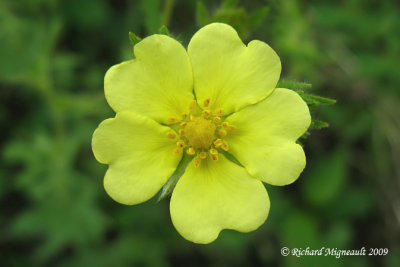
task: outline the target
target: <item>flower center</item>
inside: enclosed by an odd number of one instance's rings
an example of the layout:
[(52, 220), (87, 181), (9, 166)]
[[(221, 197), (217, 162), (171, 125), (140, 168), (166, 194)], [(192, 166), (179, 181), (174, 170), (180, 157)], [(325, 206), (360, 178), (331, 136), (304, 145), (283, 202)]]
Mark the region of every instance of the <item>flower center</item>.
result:
[(188, 139), (189, 143), (193, 148), (198, 149), (207, 149), (211, 146), (212, 142), (216, 139), (215, 136), (216, 125), (210, 120), (205, 119), (201, 117), (195, 117), (192, 121), (188, 122), (187, 125), (183, 128), (185, 137)]
[[(185, 150), (187, 155), (195, 155), (193, 162), (196, 167), (200, 166), (202, 160), (207, 158), (208, 155), (212, 161), (218, 161), (218, 155), (220, 150), (229, 151), (229, 144), (223, 139), (229, 132), (233, 131), (237, 128), (227, 122), (222, 121), (223, 110), (219, 109), (213, 112), (207, 109), (211, 99), (206, 99), (203, 104), (203, 109), (197, 106), (197, 103), (194, 99), (189, 106), (189, 113), (182, 114), (182, 120), (172, 117), (167, 120), (172, 124), (179, 124), (179, 138), (177, 142), (177, 146), (173, 153), (176, 155), (180, 155)], [(174, 140), (178, 137), (175, 132), (168, 132), (167, 137)]]

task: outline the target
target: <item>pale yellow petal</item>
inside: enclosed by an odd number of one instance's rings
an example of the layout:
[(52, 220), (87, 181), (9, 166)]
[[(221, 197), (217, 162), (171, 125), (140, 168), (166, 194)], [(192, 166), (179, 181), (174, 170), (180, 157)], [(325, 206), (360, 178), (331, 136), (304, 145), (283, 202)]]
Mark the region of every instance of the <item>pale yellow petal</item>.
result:
[(285, 89), (276, 89), (271, 95), (261, 102), (255, 105), (247, 107), (227, 118), (227, 121), (238, 128), (225, 138), (228, 142), (230, 146), (229, 152), (233, 154), (244, 166), (251, 175), (260, 179), (265, 182), (275, 185), (284, 185), (292, 183), (297, 179), (304, 168), (306, 163), (304, 152), (301, 146), (296, 144), (296, 140), (308, 129), (311, 119), (307, 105), (298, 94), (291, 90)]
[(114, 200), (123, 204), (131, 205), (143, 202), (154, 196), (165, 183), (175, 170), (182, 156), (173, 156), (173, 151), (176, 145), (176, 141), (167, 138), (167, 133), (173, 131), (168, 127), (159, 125), (157, 122), (143, 116), (130, 112), (120, 112), (113, 118), (103, 121), (99, 126), (94, 133), (92, 141), (92, 148), (95, 156), (98, 161), (105, 164), (110, 164), (104, 179), (104, 186), (106, 191)]
[(248, 232), (257, 229), (266, 220), (269, 210), (270, 204), (267, 192), (263, 185), (260, 181), (249, 176), (245, 169), (235, 164), (228, 160), (222, 155), (220, 155), (219, 161), (203, 160), (199, 168), (195, 168), (193, 162), (189, 164), (184, 174), (178, 182), (173, 192), (170, 205), (171, 218), (176, 229), (186, 239), (196, 243), (209, 243), (215, 240), (222, 229), (233, 229), (242, 232)]
[(116, 112), (129, 110), (147, 116), (159, 122), (168, 123), (168, 118), (173, 117), (180, 118), (182, 113), (187, 112), (188, 107), (190, 102), (193, 98), (193, 80), (191, 66), (186, 50), (179, 42), (165, 35), (153, 35), (144, 39), (134, 47), (134, 52), (136, 59), (124, 62), (110, 68), (107, 72), (105, 78), (105, 92), (106, 98), (109, 104)]
[(281, 70), (281, 64), (279, 58), (272, 48), (263, 42), (256, 40), (250, 42), (247, 46), (242, 42), (237, 33), (232, 27), (226, 24), (218, 23), (213, 23), (202, 28), (194, 35), (189, 44), (188, 51), (193, 69), (195, 91), (199, 103), (203, 103), (206, 99), (210, 98), (210, 109), (215, 110), (221, 108), (228, 114), (234, 111), (237, 111), (245, 106), (259, 102), (271, 93), (274, 89), (279, 79)]

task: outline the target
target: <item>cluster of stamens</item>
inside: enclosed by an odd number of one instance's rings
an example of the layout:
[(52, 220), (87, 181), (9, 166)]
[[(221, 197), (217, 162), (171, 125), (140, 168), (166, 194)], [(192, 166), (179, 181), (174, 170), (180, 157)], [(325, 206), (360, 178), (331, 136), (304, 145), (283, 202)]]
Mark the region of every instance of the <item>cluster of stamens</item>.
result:
[(229, 151), (229, 144), (223, 138), (236, 129), (236, 127), (223, 120), (223, 109), (218, 109), (213, 112), (208, 109), (210, 103), (210, 99), (206, 99), (203, 103), (203, 109), (200, 109), (197, 105), (196, 100), (192, 100), (189, 106), (189, 112), (182, 114), (180, 119), (173, 117), (168, 118), (168, 121), (172, 124), (178, 126), (176, 127), (179, 137), (173, 132), (168, 132), (167, 137), (174, 140), (177, 139), (176, 147), (172, 154), (176, 155), (180, 155), (183, 153), (194, 157), (194, 166), (199, 167), (202, 161), (208, 157), (213, 161), (218, 161), (219, 150)]

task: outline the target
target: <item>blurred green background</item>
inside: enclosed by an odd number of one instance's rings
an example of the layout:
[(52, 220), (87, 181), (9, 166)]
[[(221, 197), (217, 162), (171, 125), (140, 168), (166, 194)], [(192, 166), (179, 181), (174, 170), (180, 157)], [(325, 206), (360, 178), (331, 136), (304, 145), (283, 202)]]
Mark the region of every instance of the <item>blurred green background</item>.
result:
[[(304, 266), (400, 266), (400, 14), (400, 5), (397, 0), (377, 1), (368, 0), (330, 1), (247, 1), (145, 0), (139, 1), (117, 0), (1, 0), (0, 8), (0, 266)], [(259, 230), (246, 234), (223, 230), (218, 240), (209, 245), (197, 245), (184, 240), (174, 229), (169, 217), (168, 198), (157, 204), (156, 199), (137, 206), (124, 206), (114, 202), (104, 192), (102, 182), (106, 167), (96, 162), (91, 151), (91, 137), (94, 130), (103, 119), (114, 116), (103, 95), (103, 76), (110, 66), (133, 57), (127, 32), (131, 31), (142, 37), (158, 32), (161, 25), (167, 25), (171, 33), (186, 46), (198, 27), (213, 21), (221, 21), (234, 25), (246, 43), (253, 39), (263, 40), (272, 46), (281, 58), (283, 69), (282, 78), (313, 83), (312, 93), (338, 99), (338, 104), (319, 108), (313, 117), (330, 122), (329, 128), (313, 132), (304, 143), (307, 156), (307, 169), (293, 185), (282, 187), (266, 186), (270, 194), (271, 208), (268, 220)], [(342, 249), (389, 248), (388, 256), (340, 257), (282, 257), (280, 251), (283, 246), (291, 248), (316, 248), (326, 247)]]

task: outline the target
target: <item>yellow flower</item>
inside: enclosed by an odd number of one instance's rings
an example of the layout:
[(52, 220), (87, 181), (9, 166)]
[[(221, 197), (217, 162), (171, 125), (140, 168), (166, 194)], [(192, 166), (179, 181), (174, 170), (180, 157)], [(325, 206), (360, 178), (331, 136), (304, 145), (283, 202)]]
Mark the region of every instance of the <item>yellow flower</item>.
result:
[[(279, 57), (266, 43), (255, 40), (245, 46), (233, 28), (225, 24), (213, 23), (202, 28), (191, 39), (187, 51), (179, 42), (165, 35), (151, 35), (134, 46), (135, 59), (111, 67), (105, 75), (105, 97), (116, 113), (116, 117), (103, 121), (93, 135), (92, 145), (95, 157), (99, 162), (110, 165), (104, 179), (104, 186), (108, 194), (117, 202), (130, 205), (141, 203), (153, 197), (172, 175), (183, 156), (193, 158), (173, 191), (170, 203), (171, 218), (176, 229), (184, 238), (197, 243), (208, 243), (214, 241), (222, 229), (232, 229), (242, 232), (248, 232), (256, 229), (266, 220), (270, 205), (268, 194), (262, 182), (274, 185), (286, 185), (295, 181), (305, 167), (305, 157), (302, 147), (295, 142), (309, 128), (310, 118), (308, 107), (298, 94), (288, 89), (274, 89), (280, 77), (281, 66)], [(242, 167), (228, 159), (225, 153), (230, 153), (240, 162)]]

